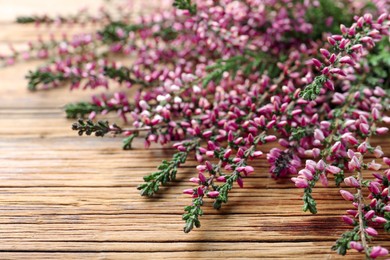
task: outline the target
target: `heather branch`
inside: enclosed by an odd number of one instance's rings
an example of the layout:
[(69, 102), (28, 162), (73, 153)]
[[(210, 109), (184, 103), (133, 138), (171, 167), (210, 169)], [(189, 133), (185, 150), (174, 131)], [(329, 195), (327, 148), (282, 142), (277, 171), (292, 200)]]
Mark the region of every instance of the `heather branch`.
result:
[(165, 159), (159, 167), (158, 165), (158, 171), (144, 177), (144, 180), (146, 183), (139, 185), (137, 189), (141, 191), (141, 195), (150, 197), (154, 195), (159, 189), (160, 185), (164, 185), (171, 181), (175, 181), (177, 172), (180, 165), (185, 163), (189, 153), (196, 149), (199, 145), (199, 139), (194, 139), (194, 140), (183, 142), (181, 146), (185, 147), (184, 151), (180, 151), (174, 154), (171, 161), (165, 161)]
[(388, 31), (386, 24), (382, 25), (386, 19), (387, 14), (381, 15), (378, 19), (378, 26), (373, 27), (372, 16), (367, 14), (363, 17), (360, 17), (357, 22), (352, 25), (349, 29), (342, 25), (341, 26), (341, 30), (344, 36), (334, 35), (328, 38), (329, 43), (333, 46), (334, 52), (332, 53), (325, 49), (320, 49), (321, 54), (325, 59), (328, 65), (326, 66), (316, 59), (312, 60), (313, 65), (321, 70), (321, 75), (315, 77), (312, 83), (306, 86), (304, 90), (300, 94), (301, 97), (307, 100), (313, 100), (317, 98), (323, 86), (332, 91), (334, 91), (334, 84), (331, 79), (331, 76), (346, 76), (345, 72), (339, 68), (343, 65), (347, 65), (354, 66), (359, 57), (359, 53), (362, 53), (363, 45), (369, 46), (366, 49), (375, 45), (374, 41), (381, 38), (381, 30)]

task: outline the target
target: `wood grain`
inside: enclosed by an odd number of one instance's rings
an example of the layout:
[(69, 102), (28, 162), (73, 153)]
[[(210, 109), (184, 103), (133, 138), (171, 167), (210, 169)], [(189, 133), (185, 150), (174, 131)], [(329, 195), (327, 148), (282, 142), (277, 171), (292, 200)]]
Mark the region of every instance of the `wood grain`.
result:
[[(74, 91), (70, 94), (67, 88), (31, 93), (26, 90), (25, 73), (40, 63), (36, 61), (0, 69), (0, 259), (146, 259), (210, 259), (214, 258), (243, 259), (340, 259), (330, 249), (331, 245), (346, 228), (339, 216), (350, 206), (342, 200), (335, 187), (325, 188), (319, 187), (314, 193), (319, 205), (319, 214), (315, 216), (301, 212), (301, 192), (287, 179), (276, 181), (268, 177), (266, 160), (261, 159), (256, 162), (256, 174), (246, 180), (244, 189), (234, 189), (228, 204), (218, 211), (213, 210), (209, 204), (205, 205), (205, 214), (201, 219), (203, 227), (188, 234), (182, 232), (183, 223), (181, 217), (184, 206), (191, 202), (189, 198), (181, 194), (181, 190), (189, 186), (187, 179), (194, 174), (195, 161), (191, 159), (179, 173), (177, 181), (166, 187), (153, 200), (140, 197), (136, 188), (143, 176), (153, 171), (162, 159), (168, 159), (172, 154), (171, 148), (154, 146), (149, 150), (143, 150), (141, 141), (137, 140), (133, 151), (121, 151), (121, 139), (77, 137), (70, 127), (72, 121), (65, 119), (61, 107), (71, 101), (89, 100), (90, 95), (99, 91)], [(60, 11), (67, 13), (77, 9), (79, 1), (69, 0), (54, 6), (50, 0), (40, 1), (16, 0), (12, 1), (0, 0), (0, 48), (5, 50), (8, 42), (23, 47), (23, 42), (35, 39), (37, 31), (33, 26), (22, 26), (11, 23), (10, 19), (17, 14), (24, 14), (44, 10), (54, 13)], [(381, 144), (388, 156), (390, 152), (390, 137), (373, 139), (374, 144)], [(382, 236), (376, 240), (390, 247), (388, 236)], [(352, 254), (343, 259), (356, 259), (361, 256)], [(97, 7), (97, 1), (85, 1)]]

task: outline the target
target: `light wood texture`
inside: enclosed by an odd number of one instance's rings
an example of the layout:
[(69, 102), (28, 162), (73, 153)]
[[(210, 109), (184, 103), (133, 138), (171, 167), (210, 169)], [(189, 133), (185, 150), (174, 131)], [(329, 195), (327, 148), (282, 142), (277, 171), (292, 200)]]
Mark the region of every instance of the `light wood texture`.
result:
[[(93, 91), (75, 91), (70, 94), (67, 88), (31, 93), (26, 90), (25, 73), (40, 62), (28, 62), (0, 70), (0, 259), (83, 259), (210, 259), (214, 258), (237, 259), (243, 258), (272, 259), (340, 259), (329, 247), (347, 227), (339, 218), (349, 206), (338, 194), (338, 189), (331, 187), (327, 189), (319, 187), (315, 192), (320, 211), (316, 217), (301, 212), (301, 193), (288, 179), (275, 181), (268, 176), (265, 158), (256, 162), (256, 174), (246, 180), (244, 189), (233, 189), (229, 203), (217, 212), (209, 204), (205, 205), (205, 215), (201, 217), (202, 227), (188, 234), (182, 232), (183, 222), (181, 218), (184, 206), (190, 203), (191, 199), (181, 194), (182, 190), (190, 185), (187, 180), (195, 173), (193, 159), (181, 170), (175, 183), (166, 187), (153, 199), (141, 198), (136, 189), (143, 176), (154, 170), (161, 160), (169, 158), (173, 151), (155, 146), (149, 150), (143, 150), (141, 140), (136, 142), (134, 151), (121, 151), (121, 139), (107, 138), (78, 137), (70, 128), (72, 121), (65, 119), (61, 107), (70, 101), (87, 100)], [(34, 26), (23, 26), (12, 24), (9, 20), (17, 14), (28, 14), (35, 11), (70, 12), (77, 9), (79, 1), (56, 1), (0, 0), (0, 49), (5, 50), (8, 42), (23, 46), (23, 42), (35, 39), (37, 31)], [(389, 156), (390, 150), (390, 138), (374, 139), (374, 143), (380, 143)], [(377, 240), (390, 247), (388, 236), (382, 236)], [(352, 254), (344, 259), (357, 259), (357, 254)], [(86, 1), (96, 7), (98, 1)], [(37, 33), (43, 33), (48, 29), (42, 28)]]

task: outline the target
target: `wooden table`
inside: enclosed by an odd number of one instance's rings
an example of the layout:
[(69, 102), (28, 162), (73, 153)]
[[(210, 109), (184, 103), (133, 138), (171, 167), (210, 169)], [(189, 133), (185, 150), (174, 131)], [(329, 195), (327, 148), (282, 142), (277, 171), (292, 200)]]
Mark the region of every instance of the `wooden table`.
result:
[[(69, 102), (89, 99), (92, 91), (74, 91), (70, 96), (67, 88), (32, 93), (27, 90), (24, 76), (28, 70), (33, 68), (40, 62), (30, 62), (0, 69), (0, 259), (79, 259), (83, 258), (100, 259), (128, 259), (255, 258), (336, 259), (340, 258), (329, 248), (347, 227), (339, 217), (350, 206), (339, 196), (337, 188), (317, 188), (315, 193), (319, 206), (319, 213), (315, 216), (301, 212), (301, 193), (288, 179), (275, 181), (268, 176), (265, 158), (256, 163), (256, 174), (246, 180), (244, 189), (233, 189), (229, 203), (218, 212), (212, 209), (208, 203), (205, 207), (205, 215), (201, 217), (202, 227), (188, 234), (183, 233), (181, 216), (184, 206), (192, 201), (180, 192), (191, 184), (187, 181), (193, 175), (195, 162), (191, 160), (178, 175), (178, 180), (152, 199), (140, 197), (136, 188), (143, 176), (153, 171), (160, 161), (171, 156), (172, 150), (155, 147), (143, 151), (141, 141), (136, 141), (135, 151), (121, 151), (121, 140), (113, 138), (78, 137), (70, 128), (72, 120), (66, 120), (61, 106)], [(16, 14), (27, 14), (42, 10), (67, 12), (77, 7), (80, 1), (70, 0), (54, 5), (54, 1), (0, 0), (0, 50), (5, 50), (8, 42), (18, 46), (29, 40), (36, 39), (37, 29), (33, 26), (14, 25), (11, 21)], [(390, 148), (390, 138), (376, 139), (374, 143), (381, 143), (389, 156)], [(56, 28), (42, 28), (37, 31), (43, 34), (50, 30), (60, 34)], [(358, 255), (352, 255), (344, 259), (356, 259)], [(97, 1), (85, 1), (95, 6)], [(390, 238), (383, 236), (378, 241)], [(389, 240), (384, 245), (390, 246)]]

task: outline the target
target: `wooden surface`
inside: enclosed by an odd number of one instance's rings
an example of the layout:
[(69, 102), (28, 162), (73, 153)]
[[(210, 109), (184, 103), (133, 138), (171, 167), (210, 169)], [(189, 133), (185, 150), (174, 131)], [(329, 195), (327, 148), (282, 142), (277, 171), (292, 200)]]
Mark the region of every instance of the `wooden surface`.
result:
[[(170, 157), (172, 151), (155, 147), (146, 151), (142, 149), (141, 141), (136, 141), (136, 149), (132, 151), (121, 151), (121, 139), (78, 137), (70, 128), (72, 121), (65, 119), (61, 107), (70, 101), (88, 100), (91, 92), (75, 91), (70, 94), (68, 89), (30, 93), (26, 89), (25, 73), (39, 62), (29, 62), (0, 70), (0, 259), (82, 259), (151, 259), (248, 258), (339, 259), (340, 257), (330, 250), (331, 245), (347, 227), (340, 221), (340, 216), (349, 206), (338, 194), (338, 190), (334, 188), (317, 188), (315, 194), (319, 207), (319, 214), (315, 216), (301, 212), (301, 192), (288, 180), (275, 181), (269, 178), (264, 158), (256, 163), (256, 174), (246, 180), (244, 189), (232, 191), (230, 202), (217, 213), (208, 203), (205, 207), (205, 215), (201, 217), (202, 227), (188, 234), (182, 232), (183, 222), (180, 218), (184, 207), (192, 200), (180, 192), (191, 184), (187, 181), (194, 173), (195, 161), (191, 161), (179, 172), (177, 182), (167, 187), (154, 199), (141, 198), (136, 189), (143, 176), (154, 170), (161, 160)], [(4, 50), (9, 41), (18, 45), (27, 40), (34, 40), (37, 30), (31, 26), (20, 26), (10, 23), (13, 14), (27, 14), (32, 2), (41, 4), (38, 10), (73, 10), (80, 1), (61, 1), (68, 4), (52, 6), (54, 1), (0, 0), (0, 50)], [(388, 156), (390, 151), (390, 138), (375, 139), (375, 143), (381, 143)], [(388, 240), (389, 236), (383, 236), (376, 241)], [(358, 255), (350, 255), (347, 259), (356, 259)], [(382, 243), (390, 248), (390, 241)], [(40, 29), (42, 33), (49, 29)]]

